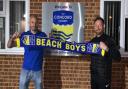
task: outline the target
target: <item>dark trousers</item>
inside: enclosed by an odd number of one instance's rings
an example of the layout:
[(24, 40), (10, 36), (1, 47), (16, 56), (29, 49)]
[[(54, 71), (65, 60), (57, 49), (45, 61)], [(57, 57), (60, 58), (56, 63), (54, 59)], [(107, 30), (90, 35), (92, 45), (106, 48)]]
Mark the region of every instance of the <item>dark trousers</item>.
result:
[(108, 75), (102, 74), (100, 74), (96, 72), (91, 72), (91, 89), (111, 89), (111, 78), (107, 78), (106, 80), (106, 77)]

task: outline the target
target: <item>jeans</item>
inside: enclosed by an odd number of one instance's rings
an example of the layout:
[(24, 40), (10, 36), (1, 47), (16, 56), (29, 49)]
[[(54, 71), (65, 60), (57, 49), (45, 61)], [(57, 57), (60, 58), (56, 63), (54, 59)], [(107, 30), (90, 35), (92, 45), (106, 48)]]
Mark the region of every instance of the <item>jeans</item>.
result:
[(22, 69), (21, 71), (20, 78), (19, 89), (28, 89), (29, 84), (30, 80), (33, 80), (34, 81), (35, 89), (42, 89), (42, 71), (35, 71)]

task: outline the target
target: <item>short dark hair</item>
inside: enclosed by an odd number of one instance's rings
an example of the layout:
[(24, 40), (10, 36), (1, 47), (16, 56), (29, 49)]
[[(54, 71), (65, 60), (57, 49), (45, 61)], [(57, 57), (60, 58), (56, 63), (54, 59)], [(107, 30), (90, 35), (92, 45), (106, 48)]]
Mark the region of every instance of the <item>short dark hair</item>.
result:
[(102, 17), (98, 16), (97, 16), (94, 21), (94, 24), (97, 20), (101, 20), (104, 25), (104, 19)]

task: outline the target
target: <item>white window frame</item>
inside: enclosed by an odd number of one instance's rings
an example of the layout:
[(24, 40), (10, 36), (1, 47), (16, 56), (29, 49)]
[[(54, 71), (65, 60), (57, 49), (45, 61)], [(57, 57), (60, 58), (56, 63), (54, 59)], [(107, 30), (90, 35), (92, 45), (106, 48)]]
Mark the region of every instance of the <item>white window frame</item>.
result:
[(104, 17), (104, 1), (121, 1), (121, 11), (120, 24), (120, 44), (121, 50), (120, 48), (121, 54), (124, 54), (128, 54), (128, 53), (124, 51), (125, 47), (125, 16), (126, 18), (125, 13), (125, 0), (100, 0), (100, 16), (103, 17)]
[(7, 48), (7, 43), (9, 39), (9, 21), (10, 23), (9, 18), (9, 2), (12, 1), (25, 1), (26, 2), (25, 7), (26, 11), (25, 9), (26, 23), (26, 25), (25, 30), (26, 28), (25, 32), (29, 27), (29, 23), (28, 25), (29, 20), (30, 6), (30, 0), (3, 0), (4, 2), (5, 4), (6, 2), (5, 7), (7, 7), (3, 9), (5, 9), (5, 13), (4, 14), (0, 14), (0, 16), (5, 17), (5, 24), (6, 22), (5, 27), (5, 49), (0, 49), (0, 54), (5, 54), (9, 55), (7, 54), (11, 55), (9, 54), (16, 55), (22, 55), (24, 53), (24, 49), (22, 48), (15, 48), (17, 47), (11, 48)]

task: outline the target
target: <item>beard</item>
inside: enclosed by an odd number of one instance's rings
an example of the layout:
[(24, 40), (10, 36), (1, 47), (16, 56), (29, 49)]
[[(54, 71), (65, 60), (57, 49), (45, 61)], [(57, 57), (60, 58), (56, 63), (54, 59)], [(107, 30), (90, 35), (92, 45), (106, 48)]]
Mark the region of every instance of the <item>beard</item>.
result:
[(96, 35), (99, 36), (103, 34), (104, 30), (99, 29), (95, 31)]

